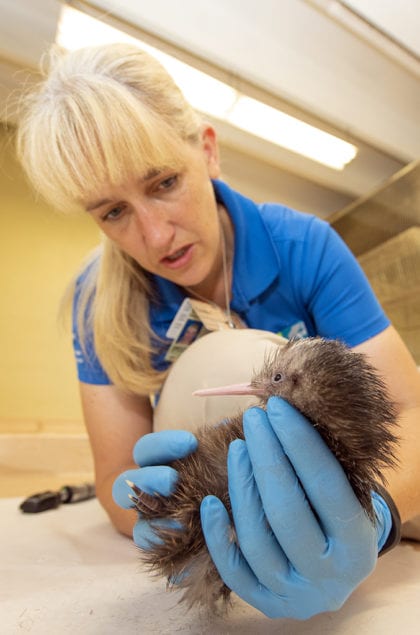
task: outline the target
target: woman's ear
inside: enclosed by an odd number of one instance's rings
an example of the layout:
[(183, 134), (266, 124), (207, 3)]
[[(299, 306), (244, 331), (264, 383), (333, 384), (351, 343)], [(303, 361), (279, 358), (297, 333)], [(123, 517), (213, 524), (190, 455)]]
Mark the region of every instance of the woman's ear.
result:
[(204, 125), (201, 132), (201, 139), (202, 147), (206, 160), (210, 178), (218, 178), (220, 175), (219, 152), (216, 131), (211, 125)]

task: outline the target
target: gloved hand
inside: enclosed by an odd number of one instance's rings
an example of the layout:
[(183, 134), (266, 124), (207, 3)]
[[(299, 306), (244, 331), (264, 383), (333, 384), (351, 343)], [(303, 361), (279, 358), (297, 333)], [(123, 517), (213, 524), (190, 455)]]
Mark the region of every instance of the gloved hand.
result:
[[(133, 493), (127, 481), (134, 483), (141, 490), (149, 494), (157, 493), (167, 496), (171, 494), (176, 484), (178, 475), (176, 470), (165, 464), (184, 457), (196, 450), (198, 441), (192, 433), (182, 430), (167, 430), (145, 435), (136, 443), (133, 452), (134, 460), (141, 468), (128, 470), (118, 476), (113, 485), (113, 497), (116, 503), (126, 509), (133, 508), (134, 504), (128, 496)], [(140, 547), (146, 549), (151, 543), (158, 540), (150, 523), (143, 520), (140, 516), (133, 530), (133, 541)], [(176, 526), (173, 520), (154, 521), (155, 526), (164, 524), (172, 526)]]
[(375, 567), (379, 548), (386, 540), (392, 523), (388, 508), (380, 496), (373, 497), (375, 511), (379, 516), (376, 528), (362, 508), (337, 460), (309, 422), (287, 402), (275, 397), (269, 400), (266, 411), (251, 407), (244, 415), (245, 441), (235, 440), (230, 446), (228, 457), (229, 490), (237, 542), (232, 541), (231, 524), (226, 510), (218, 498), (208, 495), (201, 504), (202, 527), (211, 556), (225, 584), (244, 600), (271, 618), (288, 617), (306, 619), (320, 612), (338, 609), (358, 585)]

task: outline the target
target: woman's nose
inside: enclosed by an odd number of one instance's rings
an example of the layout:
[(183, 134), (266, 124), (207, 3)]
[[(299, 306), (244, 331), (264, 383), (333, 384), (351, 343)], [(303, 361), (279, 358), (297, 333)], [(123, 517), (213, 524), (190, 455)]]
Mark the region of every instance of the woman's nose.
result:
[(175, 228), (168, 214), (161, 210), (154, 209), (150, 210), (143, 207), (140, 209), (136, 209), (136, 213), (138, 226), (142, 234), (145, 244), (149, 247), (157, 249), (167, 248), (172, 242), (175, 232)]

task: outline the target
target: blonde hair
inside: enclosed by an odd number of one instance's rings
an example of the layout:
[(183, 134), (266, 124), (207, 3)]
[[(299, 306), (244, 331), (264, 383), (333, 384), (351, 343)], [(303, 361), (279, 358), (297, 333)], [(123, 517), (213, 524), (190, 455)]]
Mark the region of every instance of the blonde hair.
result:
[[(35, 189), (55, 207), (64, 211), (80, 209), (82, 202), (98, 197), (104, 185), (117, 185), (154, 167), (178, 167), (179, 141), (198, 143), (201, 121), (164, 68), (151, 56), (133, 45), (115, 44), (81, 49), (64, 55), (56, 52), (50, 54), (46, 78), (35, 92), (27, 97), (17, 134), (17, 149), (19, 158)], [(84, 279), (77, 305), (77, 325), (85, 350), (87, 338), (93, 332), (95, 349), (103, 367), (114, 384), (126, 390), (145, 395), (158, 389), (165, 375), (153, 368), (151, 361), (153, 350), (149, 320), (149, 302), (151, 291), (147, 275), (135, 261), (120, 250), (106, 238), (104, 243)]]

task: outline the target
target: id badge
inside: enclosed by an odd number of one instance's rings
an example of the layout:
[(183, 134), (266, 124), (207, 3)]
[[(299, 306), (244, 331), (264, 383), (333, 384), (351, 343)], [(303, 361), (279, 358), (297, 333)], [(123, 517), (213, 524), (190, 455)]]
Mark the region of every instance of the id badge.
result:
[[(198, 300), (189, 298), (185, 298), (166, 333), (166, 337), (173, 340), (165, 356), (165, 361), (173, 362), (185, 351), (187, 347), (200, 337), (212, 331), (232, 328), (224, 311), (216, 305), (211, 304)], [(231, 320), (235, 328), (245, 328), (245, 325), (236, 313), (231, 313)]]

